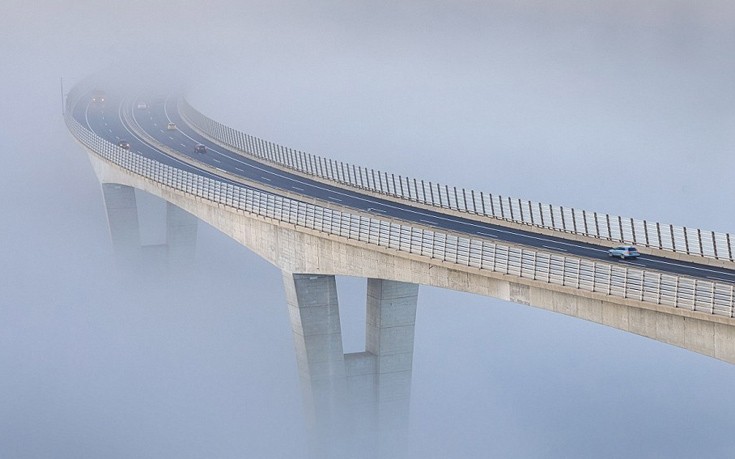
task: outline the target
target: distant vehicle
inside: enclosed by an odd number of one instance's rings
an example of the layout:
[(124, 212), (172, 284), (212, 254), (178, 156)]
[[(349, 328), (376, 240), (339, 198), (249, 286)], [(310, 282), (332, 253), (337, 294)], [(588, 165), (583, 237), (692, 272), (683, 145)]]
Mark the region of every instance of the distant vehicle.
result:
[(197, 144), (194, 149), (196, 153), (205, 153), (206, 151), (206, 146), (201, 144)]
[(176, 130), (177, 128), (176, 124), (172, 122), (169, 122), (167, 126), (167, 130)]
[(608, 255), (611, 257), (618, 257), (622, 259), (631, 258), (639, 258), (640, 254), (635, 246), (618, 246), (608, 250)]
[(138, 110), (139, 109), (144, 110), (148, 108), (148, 106), (145, 102), (141, 101), (139, 101), (136, 106)]
[(94, 103), (104, 103), (106, 98), (105, 92), (100, 90), (96, 90), (93, 92), (92, 101)]
[(119, 140), (117, 144), (119, 147), (128, 150), (130, 147), (130, 145), (128, 141), (126, 140)]

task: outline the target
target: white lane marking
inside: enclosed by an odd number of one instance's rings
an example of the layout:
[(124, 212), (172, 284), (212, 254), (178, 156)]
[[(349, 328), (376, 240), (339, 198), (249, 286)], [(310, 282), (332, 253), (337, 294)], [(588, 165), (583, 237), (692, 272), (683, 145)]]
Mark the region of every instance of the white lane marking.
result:
[(266, 177), (261, 177), (261, 180), (270, 181), (268, 182), (273, 181), (270, 178)]
[(173, 136), (169, 136), (169, 139), (174, 140), (175, 140)]
[[(215, 151), (229, 158), (234, 161), (271, 174), (282, 179), (308, 186), (312, 188), (335, 193), (360, 200), (366, 203), (380, 205), (384, 207), (407, 212), (412, 213), (416, 215), (427, 216), (448, 222), (457, 223), (451, 216), (446, 216), (430, 214), (423, 211), (409, 208), (405, 208), (390, 204), (373, 200), (358, 194), (352, 194), (331, 190), (322, 186), (309, 184), (293, 177), (269, 171), (259, 166), (253, 165), (241, 160), (237, 156), (231, 156), (229, 151), (225, 150), (226, 154), (216, 149)], [(561, 245), (583, 249), (603, 253), (609, 249), (590, 247), (569, 242), (553, 240), (543, 236), (522, 235), (514, 231), (497, 228), (491, 228), (496, 232), (518, 236), (528, 239), (544, 242), (555, 243)], [(651, 263), (661, 263), (691, 269), (716, 273), (720, 274), (720, 271), (700, 267), (684, 265), (670, 262), (655, 260), (647, 260)], [(471, 227), (486, 229), (486, 225), (469, 222), (462, 222), (462, 224)], [(165, 104), (164, 108), (166, 117), (170, 119), (168, 112), (168, 108)], [(305, 189), (291, 186), (295, 189), (303, 191)], [(181, 133), (192, 140), (195, 140), (183, 132)]]
[(214, 157), (212, 157), (212, 160), (218, 163), (221, 163), (221, 161)]
[(433, 221), (432, 221), (421, 219), (418, 221), (434, 226), (438, 223), (437, 222)]
[(373, 212), (386, 213), (386, 211), (382, 209), (369, 207), (365, 210), (368, 212)]
[(337, 198), (333, 196), (328, 196), (328, 199), (338, 202), (342, 202), (342, 199)]
[(498, 238), (498, 236), (494, 234), (489, 233), (480, 231), (477, 231), (476, 234), (477, 234), (493, 238)]
[(722, 281), (730, 283), (733, 282), (733, 279), (726, 279), (720, 278), (713, 276), (706, 276), (706, 278), (714, 280)]
[(564, 252), (568, 252), (568, 250), (551, 246), (546, 245), (542, 245), (542, 247), (546, 248), (551, 250)]
[(238, 167), (235, 167), (235, 169), (241, 172), (244, 172), (244, 170)]
[(304, 191), (304, 189), (299, 187), (294, 186), (290, 187), (295, 190), (302, 191)]
[(182, 147), (186, 147), (186, 145), (182, 143), (180, 144)]
[[(673, 266), (677, 266), (693, 270), (710, 272), (718, 274), (727, 274), (717, 270), (666, 261), (656, 260), (648, 260), (653, 264), (658, 263)], [(599, 252), (606, 252), (607, 249), (598, 249), (561, 241), (552, 241), (561, 245), (571, 246)], [(523, 235), (524, 238), (553, 242), (544, 237)], [(420, 215), (427, 215), (426, 213), (412, 209), (400, 208), (401, 210)], [(449, 217), (431, 215), (432, 217), (449, 222), (454, 221)], [(85, 110), (85, 120), (90, 128), (89, 115), (89, 107), (87, 106)], [(288, 180), (299, 183), (304, 183), (290, 177), (277, 174), (273, 174)], [(371, 203), (378, 203), (355, 194), (354, 198)], [(487, 226), (468, 222), (464, 222), (463, 224), (480, 228), (483, 228)], [(499, 232), (509, 234), (516, 234), (516, 232), (494, 228), (493, 230)], [(386, 207), (398, 209), (399, 207), (382, 203), (380, 203)], [(130, 130), (123, 122), (123, 128), (135, 136)], [(122, 119), (121, 113), (122, 105), (118, 109), (118, 116)], [(179, 160), (172, 158), (175, 161), (187, 166), (188, 164)], [(725, 282), (731, 282), (733, 281), (723, 279), (710, 277), (711, 278), (721, 280)], [(236, 158), (230, 157), (234, 160), (243, 164), (247, 164)], [(314, 188), (325, 190), (325, 188), (318, 186), (314, 186)], [(303, 191), (303, 188), (294, 187), (291, 188)], [(259, 169), (263, 170), (256, 166), (250, 166)], [(622, 262), (628, 265), (632, 263)], [(111, 134), (112, 129), (108, 129)], [(132, 117), (135, 118), (135, 112)], [(186, 145), (181, 144), (184, 148)], [(346, 195), (345, 192), (340, 194)]]

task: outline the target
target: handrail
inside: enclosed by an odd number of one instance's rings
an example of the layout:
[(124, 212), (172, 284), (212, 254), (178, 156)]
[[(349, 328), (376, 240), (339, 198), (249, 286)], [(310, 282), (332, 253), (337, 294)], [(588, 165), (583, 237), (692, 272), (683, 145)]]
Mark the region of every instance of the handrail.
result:
[(735, 240), (729, 234), (606, 214), (485, 193), (393, 174), (310, 154), (268, 141), (233, 129), (204, 115), (184, 100), (179, 106), (184, 117), (206, 135), (249, 156), (299, 172), (343, 185), (439, 208), (447, 209), (560, 232), (560, 236), (567, 234), (579, 235), (617, 243), (627, 243), (675, 253), (680, 253), (718, 260), (735, 261), (732, 244)]

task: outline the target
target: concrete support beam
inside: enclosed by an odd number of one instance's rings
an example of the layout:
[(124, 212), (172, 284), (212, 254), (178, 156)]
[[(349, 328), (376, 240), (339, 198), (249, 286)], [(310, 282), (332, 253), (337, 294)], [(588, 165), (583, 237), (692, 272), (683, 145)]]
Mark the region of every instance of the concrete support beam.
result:
[(295, 347), (307, 424), (310, 431), (310, 450), (312, 457), (336, 458), (346, 451), (340, 451), (340, 445), (344, 445), (349, 433), (346, 423), (346, 401), (345, 368), (335, 276), (328, 275), (294, 274), (283, 272), (283, 279)]
[(151, 265), (147, 267), (166, 269), (168, 266), (169, 272), (182, 270), (191, 265), (195, 254), (198, 218), (170, 202), (166, 202), (166, 244), (160, 245), (141, 246), (140, 222), (136, 197), (134, 187), (110, 183), (103, 183), (102, 188), (113, 248), (118, 262), (122, 267), (137, 268), (142, 264)]
[(399, 452), (405, 452), (408, 429), (410, 395), (418, 288), (418, 284), (370, 278), (367, 285), (366, 352), (375, 357), (374, 377), (378, 438), (378, 457), (403, 457)]
[(195, 255), (198, 221), (196, 217), (172, 203), (166, 202), (166, 231), (167, 261), (169, 269), (175, 272), (186, 270), (193, 262)]
[(396, 453), (404, 450), (408, 425), (408, 417), (418, 285), (401, 282), (369, 278), (366, 307), (366, 351), (344, 355), (343, 350), (335, 277), (330, 275), (293, 274), (284, 272), (283, 278), (294, 340), (306, 414), (311, 435), (311, 447), (313, 458), (342, 457), (348, 452), (352, 458), (357, 450), (367, 458), (393, 457)]
[(136, 197), (134, 188), (129, 186), (109, 183), (102, 183), (103, 195), (113, 247), (118, 263), (128, 266), (138, 263), (141, 257), (141, 245)]

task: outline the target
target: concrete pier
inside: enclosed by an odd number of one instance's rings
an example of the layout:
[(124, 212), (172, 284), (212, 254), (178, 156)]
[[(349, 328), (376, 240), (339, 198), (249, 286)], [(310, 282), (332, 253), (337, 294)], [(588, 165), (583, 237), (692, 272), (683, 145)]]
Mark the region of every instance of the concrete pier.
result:
[(365, 458), (400, 457), (406, 443), (418, 285), (377, 279), (368, 279), (366, 322), (366, 351), (344, 355), (335, 277), (330, 275), (293, 274), (284, 271), (283, 278), (297, 358), (308, 427), (310, 431), (310, 452), (312, 457), (321, 458), (355, 457), (356, 451)]
[(166, 202), (166, 242), (162, 245), (143, 246), (141, 242), (138, 206), (134, 187), (112, 183), (102, 183), (103, 194), (113, 248), (119, 265), (124, 268), (138, 268), (143, 262), (166, 269), (170, 272), (180, 272), (185, 269), (193, 262), (195, 253), (198, 218), (170, 202)]
[(102, 183), (103, 196), (107, 215), (110, 234), (113, 247), (118, 263), (124, 266), (133, 266), (141, 261), (141, 244), (136, 196), (134, 187), (110, 183)]
[(166, 202), (166, 231), (167, 263), (170, 272), (175, 273), (187, 270), (194, 261), (195, 256), (198, 222), (198, 218), (170, 202)]

